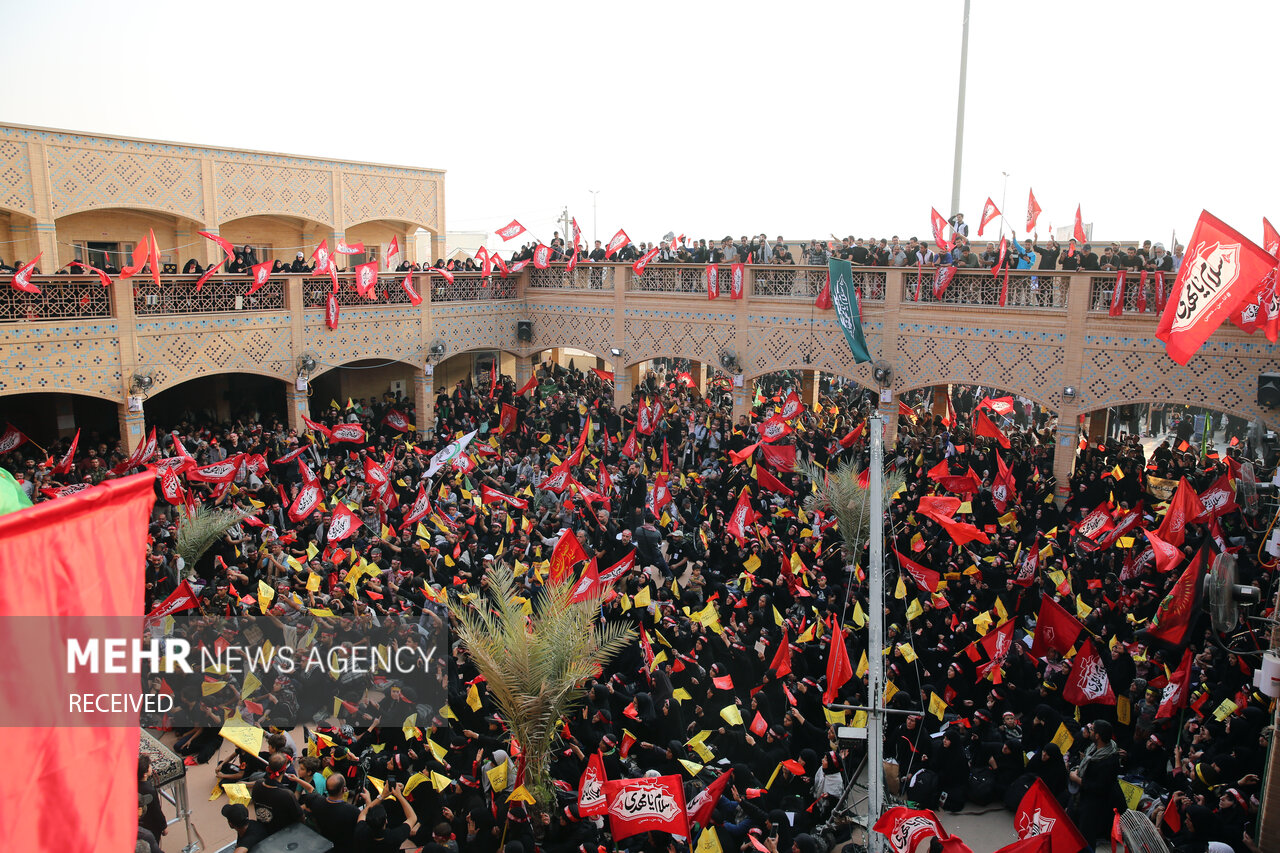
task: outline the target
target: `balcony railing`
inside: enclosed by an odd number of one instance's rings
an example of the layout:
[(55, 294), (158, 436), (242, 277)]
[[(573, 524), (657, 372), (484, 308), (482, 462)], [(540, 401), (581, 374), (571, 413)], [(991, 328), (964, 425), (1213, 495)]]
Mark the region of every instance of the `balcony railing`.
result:
[[(377, 285), (369, 297), (361, 296), (356, 288), (354, 275), (341, 274), (337, 276), (338, 287), (335, 298), (341, 307), (379, 305), (409, 305), (411, 300), (401, 285), (405, 274), (379, 275)], [(333, 290), (333, 281), (328, 277), (308, 277), (303, 278), (302, 288), (304, 308), (321, 309), (326, 308), (328, 297)], [(415, 273), (413, 285), (421, 293), (420, 287), (424, 277)]]
[[(747, 268), (753, 279), (753, 296), (811, 301), (816, 299), (826, 285), (828, 268), (815, 266), (801, 267), (771, 265)], [(855, 267), (852, 271), (853, 285), (864, 301), (880, 301), (884, 300), (887, 278), (887, 270)]]
[[(1137, 301), (1141, 290), (1145, 298), (1145, 313), (1153, 315), (1157, 313), (1157, 306), (1154, 275), (1149, 274), (1144, 287), (1141, 277), (1141, 272), (1127, 274), (1123, 297), (1123, 313), (1127, 315), (1140, 313)], [(1088, 310), (1092, 313), (1109, 313), (1116, 280), (1116, 273), (1095, 273), (1090, 277), (1089, 300)], [(1164, 278), (1165, 298), (1176, 278), (1176, 273), (1165, 273)]]
[(603, 291), (614, 289), (614, 266), (584, 262), (580, 262), (571, 273), (565, 264), (555, 264), (545, 270), (529, 267), (530, 277), (528, 287), (534, 289), (566, 289)]
[(4, 282), (0, 286), (0, 322), (8, 323), (107, 318), (113, 316), (112, 288), (101, 286), (96, 276), (41, 276), (33, 278), (33, 283), (43, 291), (39, 294), (30, 294), (19, 290)]
[(205, 282), (199, 291), (195, 289), (199, 276), (168, 276), (161, 277), (161, 284), (157, 287), (153, 279), (137, 276), (130, 280), (134, 295), (134, 311), (137, 316), (201, 314), (250, 311), (283, 310), (286, 306), (285, 298), (286, 280), (283, 276), (272, 277), (252, 295), (248, 293), (253, 281), (246, 276), (214, 277)]
[[(939, 297), (935, 293), (941, 281), (942, 270), (926, 267), (922, 269), (901, 268), (903, 288), (901, 296), (903, 303), (923, 303), (993, 307), (999, 308), (1004, 287), (1004, 273), (993, 277), (991, 270), (958, 269)], [(1066, 310), (1070, 276), (1063, 274), (1046, 274), (1028, 270), (1009, 270), (1005, 308)]]
[(438, 274), (430, 274), (431, 290), (431, 302), (439, 303), (497, 300), (514, 300), (517, 294), (516, 277), (503, 278), (496, 276), (487, 279), (477, 275), (464, 275), (455, 273), (455, 280), (451, 283)]

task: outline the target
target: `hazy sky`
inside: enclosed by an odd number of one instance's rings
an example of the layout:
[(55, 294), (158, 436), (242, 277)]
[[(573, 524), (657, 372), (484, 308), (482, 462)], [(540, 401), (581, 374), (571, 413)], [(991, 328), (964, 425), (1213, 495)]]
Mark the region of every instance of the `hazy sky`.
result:
[[(102, 133), (447, 169), (447, 229), (491, 232), (514, 217), (547, 240), (564, 205), (592, 236), (592, 190), (598, 190), (598, 235), (604, 240), (622, 225), (637, 242), (673, 231), (706, 238), (762, 232), (787, 236), (927, 234), (929, 207), (949, 211), (963, 0), (864, 2), (427, 3), (139, 2), (130, 5), (44, 0), (7, 4), (0, 120)], [(1005, 210), (1021, 230), (1029, 185), (1042, 206), (1040, 234), (1070, 222), (1079, 203), (1096, 239), (1186, 239), (1203, 207), (1260, 241), (1262, 215), (1280, 218), (1276, 171), (1268, 166), (1277, 153), (1275, 35), (1280, 29), (1280, 2), (972, 0), (961, 209), (975, 225), (985, 196), (1001, 203), (1003, 172), (1009, 172)]]

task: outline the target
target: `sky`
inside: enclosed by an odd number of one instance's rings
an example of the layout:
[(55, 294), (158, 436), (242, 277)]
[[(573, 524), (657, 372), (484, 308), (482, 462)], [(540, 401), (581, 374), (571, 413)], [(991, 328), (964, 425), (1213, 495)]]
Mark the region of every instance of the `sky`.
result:
[[(90, 132), (446, 170), (446, 229), (492, 232), (515, 218), (545, 242), (566, 206), (587, 237), (606, 240), (621, 226), (635, 241), (651, 241), (670, 231), (707, 239), (761, 233), (788, 238), (925, 236), (931, 207), (949, 215), (964, 0), (823, 3), (689, 2), (604, 3), (425, 2), (136, 2), (130, 5), (46, 0), (8, 5), (0, 121)], [(1280, 218), (1275, 159), (1279, 127), (1272, 45), (1280, 20), (1280, 2), (1117, 0), (972, 0), (960, 210), (974, 226), (988, 195), (1022, 232), (1029, 187), (1043, 208), (1038, 233), (1071, 224), (1078, 204), (1095, 240), (1187, 239), (1203, 207), (1260, 242), (1262, 215)]]

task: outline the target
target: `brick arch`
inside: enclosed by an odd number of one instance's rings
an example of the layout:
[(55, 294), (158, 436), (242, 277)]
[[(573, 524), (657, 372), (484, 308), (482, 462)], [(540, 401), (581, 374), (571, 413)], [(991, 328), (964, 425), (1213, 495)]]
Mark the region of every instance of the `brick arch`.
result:
[[(317, 359), (317, 369), (312, 373), (310, 378), (314, 379), (329, 372), (360, 361), (384, 361), (383, 367), (398, 363), (417, 369), (421, 369), (423, 365), (390, 355), (385, 356), (377, 353), (361, 353), (359, 357), (351, 358), (339, 363), (324, 363)], [(458, 353), (446, 354), (446, 360), (454, 355), (462, 355)]]
[(151, 215), (181, 225), (185, 223), (207, 230), (205, 220), (195, 218), (189, 214), (157, 206), (109, 200), (101, 202), (91, 202), (66, 210), (59, 210), (55, 219), (55, 228), (61, 220), (78, 214), (107, 212), (114, 210), (119, 210)]
[(792, 371), (814, 371), (837, 376), (852, 382), (865, 389), (876, 393), (880, 390), (871, 375), (870, 364), (855, 365), (852, 369), (845, 368), (833, 369), (828, 365), (817, 363), (808, 364), (780, 363), (771, 366), (767, 369), (744, 372), (744, 383), (748, 382), (771, 373), (787, 370)]
[[(155, 381), (151, 389), (147, 391), (147, 396), (153, 396), (161, 392), (171, 390), (193, 380), (223, 375), (231, 376), (243, 374), (256, 375), (289, 383), (295, 378), (294, 365), (290, 362), (286, 367), (273, 370), (266, 366), (239, 365), (233, 368), (220, 368), (179, 372), (173, 372), (170, 368), (158, 367), (150, 372)], [(132, 375), (132, 371), (125, 376), (125, 382)], [(279, 365), (276, 361), (271, 365)]]
[(954, 376), (950, 377), (937, 377), (922, 379), (912, 376), (911, 383), (898, 388), (895, 380), (895, 394), (901, 395), (911, 391), (943, 385), (955, 384), (987, 387), (1002, 393), (998, 396), (1006, 394), (1023, 397), (1029, 399), (1055, 414), (1061, 413), (1060, 392), (1056, 391), (1048, 395), (1035, 391), (996, 384), (971, 377)]
[(412, 219), (392, 217), (381, 217), (376, 216), (348, 223), (344, 226), (345, 230), (350, 230), (363, 225), (374, 223), (385, 223), (392, 226), (403, 226), (410, 236), (419, 228), (426, 231), (434, 237), (440, 236), (438, 229), (423, 222)]
[(72, 386), (50, 385), (33, 388), (21, 386), (17, 387), (0, 388), (0, 397), (13, 396), (27, 394), (66, 394), (104, 400), (119, 404), (125, 402), (125, 394), (118, 386), (118, 382), (114, 387), (78, 385)]
[(1206, 409), (1216, 412), (1229, 414), (1251, 422), (1259, 418), (1267, 428), (1280, 429), (1280, 412), (1265, 410), (1226, 407), (1212, 402), (1195, 401), (1162, 396), (1158, 398), (1153, 396), (1126, 396), (1122, 398), (1118, 397), (1095, 404), (1090, 404), (1087, 409), (1082, 408), (1079, 414), (1087, 414), (1103, 411), (1109, 408), (1133, 404), (1142, 405), (1157, 403), (1190, 407), (1194, 409)]

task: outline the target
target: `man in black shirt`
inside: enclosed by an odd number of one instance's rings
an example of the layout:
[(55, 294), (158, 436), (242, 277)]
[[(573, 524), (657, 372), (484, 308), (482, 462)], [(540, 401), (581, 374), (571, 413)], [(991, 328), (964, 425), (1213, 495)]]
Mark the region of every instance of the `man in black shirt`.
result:
[(232, 853), (249, 853), (260, 842), (268, 837), (266, 830), (256, 821), (251, 821), (248, 816), (248, 810), (244, 805), (236, 804), (228, 804), (222, 808), (221, 812), (231, 828), (236, 832), (238, 838)]
[[(418, 830), (418, 819), (412, 806), (402, 793), (403, 783), (386, 784), (376, 800), (370, 801), (366, 791), (363, 795), (367, 804), (365, 808), (359, 815), (354, 835), (355, 843), (352, 849), (360, 853), (393, 853), (400, 850), (404, 842)], [(405, 818), (404, 822), (393, 827), (387, 826), (387, 812), (381, 802), (389, 796), (394, 797), (403, 811)]]
[(281, 785), (282, 776), (288, 770), (289, 758), (283, 753), (274, 753), (268, 761), (268, 772), (264, 779), (254, 786), (251, 796), (256, 818), (269, 835), (300, 821), (302, 817), (301, 809), (292, 792)]
[(1091, 244), (1087, 243), (1083, 247), (1080, 262), (1080, 269), (1084, 271), (1098, 271), (1100, 267), (1098, 255), (1093, 250)]
[(345, 800), (346, 791), (345, 776), (334, 772), (326, 781), (327, 796), (315, 792), (304, 799), (304, 804), (312, 816), (317, 828), (324, 837), (334, 844), (336, 850), (347, 850), (353, 846), (355, 829), (360, 809)]
[(853, 265), (867, 265), (870, 261), (870, 254), (865, 246), (863, 238), (858, 238), (854, 246), (849, 250), (848, 259)]
[(605, 251), (600, 240), (596, 240), (594, 243), (594, 248), (589, 256), (589, 260), (595, 262), (601, 262), (606, 260)]

